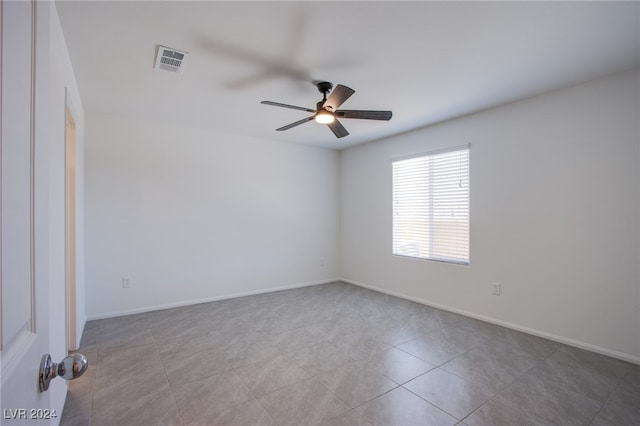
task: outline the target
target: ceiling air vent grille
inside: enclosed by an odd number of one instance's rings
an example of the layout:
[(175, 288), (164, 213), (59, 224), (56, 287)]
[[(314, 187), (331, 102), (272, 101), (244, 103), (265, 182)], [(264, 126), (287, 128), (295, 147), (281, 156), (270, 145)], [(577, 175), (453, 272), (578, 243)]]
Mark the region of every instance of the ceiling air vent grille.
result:
[(188, 52), (185, 52), (163, 46), (158, 46), (156, 58), (155, 68), (172, 72), (181, 73), (183, 69)]

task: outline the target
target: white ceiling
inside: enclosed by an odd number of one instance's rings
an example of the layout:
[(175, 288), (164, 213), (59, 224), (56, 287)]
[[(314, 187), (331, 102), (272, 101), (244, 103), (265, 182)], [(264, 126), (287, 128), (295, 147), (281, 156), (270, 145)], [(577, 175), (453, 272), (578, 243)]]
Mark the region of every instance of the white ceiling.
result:
[[(640, 2), (256, 2), (61, 2), (56, 2), (86, 113), (96, 112), (220, 131), (226, 133), (341, 149), (612, 73), (640, 66)], [(343, 105), (343, 109), (381, 109), (394, 111), (390, 122), (342, 119), (351, 135), (337, 140), (326, 126), (311, 122), (280, 133), (274, 129), (308, 116), (306, 112), (260, 105), (262, 99), (313, 108), (322, 95), (306, 80), (326, 80), (353, 88), (357, 92)], [(176, 74), (153, 69), (157, 44), (191, 52), (183, 74)]]

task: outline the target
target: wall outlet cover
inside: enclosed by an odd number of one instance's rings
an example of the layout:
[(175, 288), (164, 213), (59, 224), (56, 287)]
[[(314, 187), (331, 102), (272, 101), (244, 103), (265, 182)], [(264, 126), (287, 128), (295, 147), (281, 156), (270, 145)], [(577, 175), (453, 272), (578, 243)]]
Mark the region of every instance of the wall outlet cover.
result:
[(492, 283), (492, 295), (499, 296), (501, 295), (501, 284), (499, 283)]

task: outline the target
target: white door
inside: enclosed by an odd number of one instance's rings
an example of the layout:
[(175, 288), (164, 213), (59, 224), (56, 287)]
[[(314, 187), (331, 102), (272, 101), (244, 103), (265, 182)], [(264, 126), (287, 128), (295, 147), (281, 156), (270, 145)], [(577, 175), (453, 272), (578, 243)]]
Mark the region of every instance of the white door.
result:
[(46, 44), (48, 28), (48, 6), (29, 1), (2, 1), (0, 5), (1, 33), (0, 43), (1, 55), (1, 119), (0, 124), (1, 190), (0, 295), (0, 370), (1, 424), (57, 424), (60, 419), (60, 407), (51, 407), (51, 402), (60, 400), (60, 393), (66, 391), (66, 386), (56, 386), (48, 392), (39, 392), (38, 373), (42, 355), (49, 352), (50, 340), (48, 294), (48, 204), (47, 170), (47, 116), (48, 48)]

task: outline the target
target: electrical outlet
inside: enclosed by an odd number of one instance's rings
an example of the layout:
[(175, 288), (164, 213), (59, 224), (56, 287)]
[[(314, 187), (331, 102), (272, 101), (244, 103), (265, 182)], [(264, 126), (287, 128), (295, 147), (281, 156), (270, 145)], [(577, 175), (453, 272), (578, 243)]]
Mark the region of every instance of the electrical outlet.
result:
[(493, 283), (492, 284), (492, 295), (499, 296), (501, 295), (501, 284), (496, 282), (495, 282)]
[(131, 278), (125, 277), (123, 277), (122, 280), (122, 288), (131, 288)]
[(319, 265), (320, 267), (324, 267), (325, 265), (324, 259), (320, 259)]

